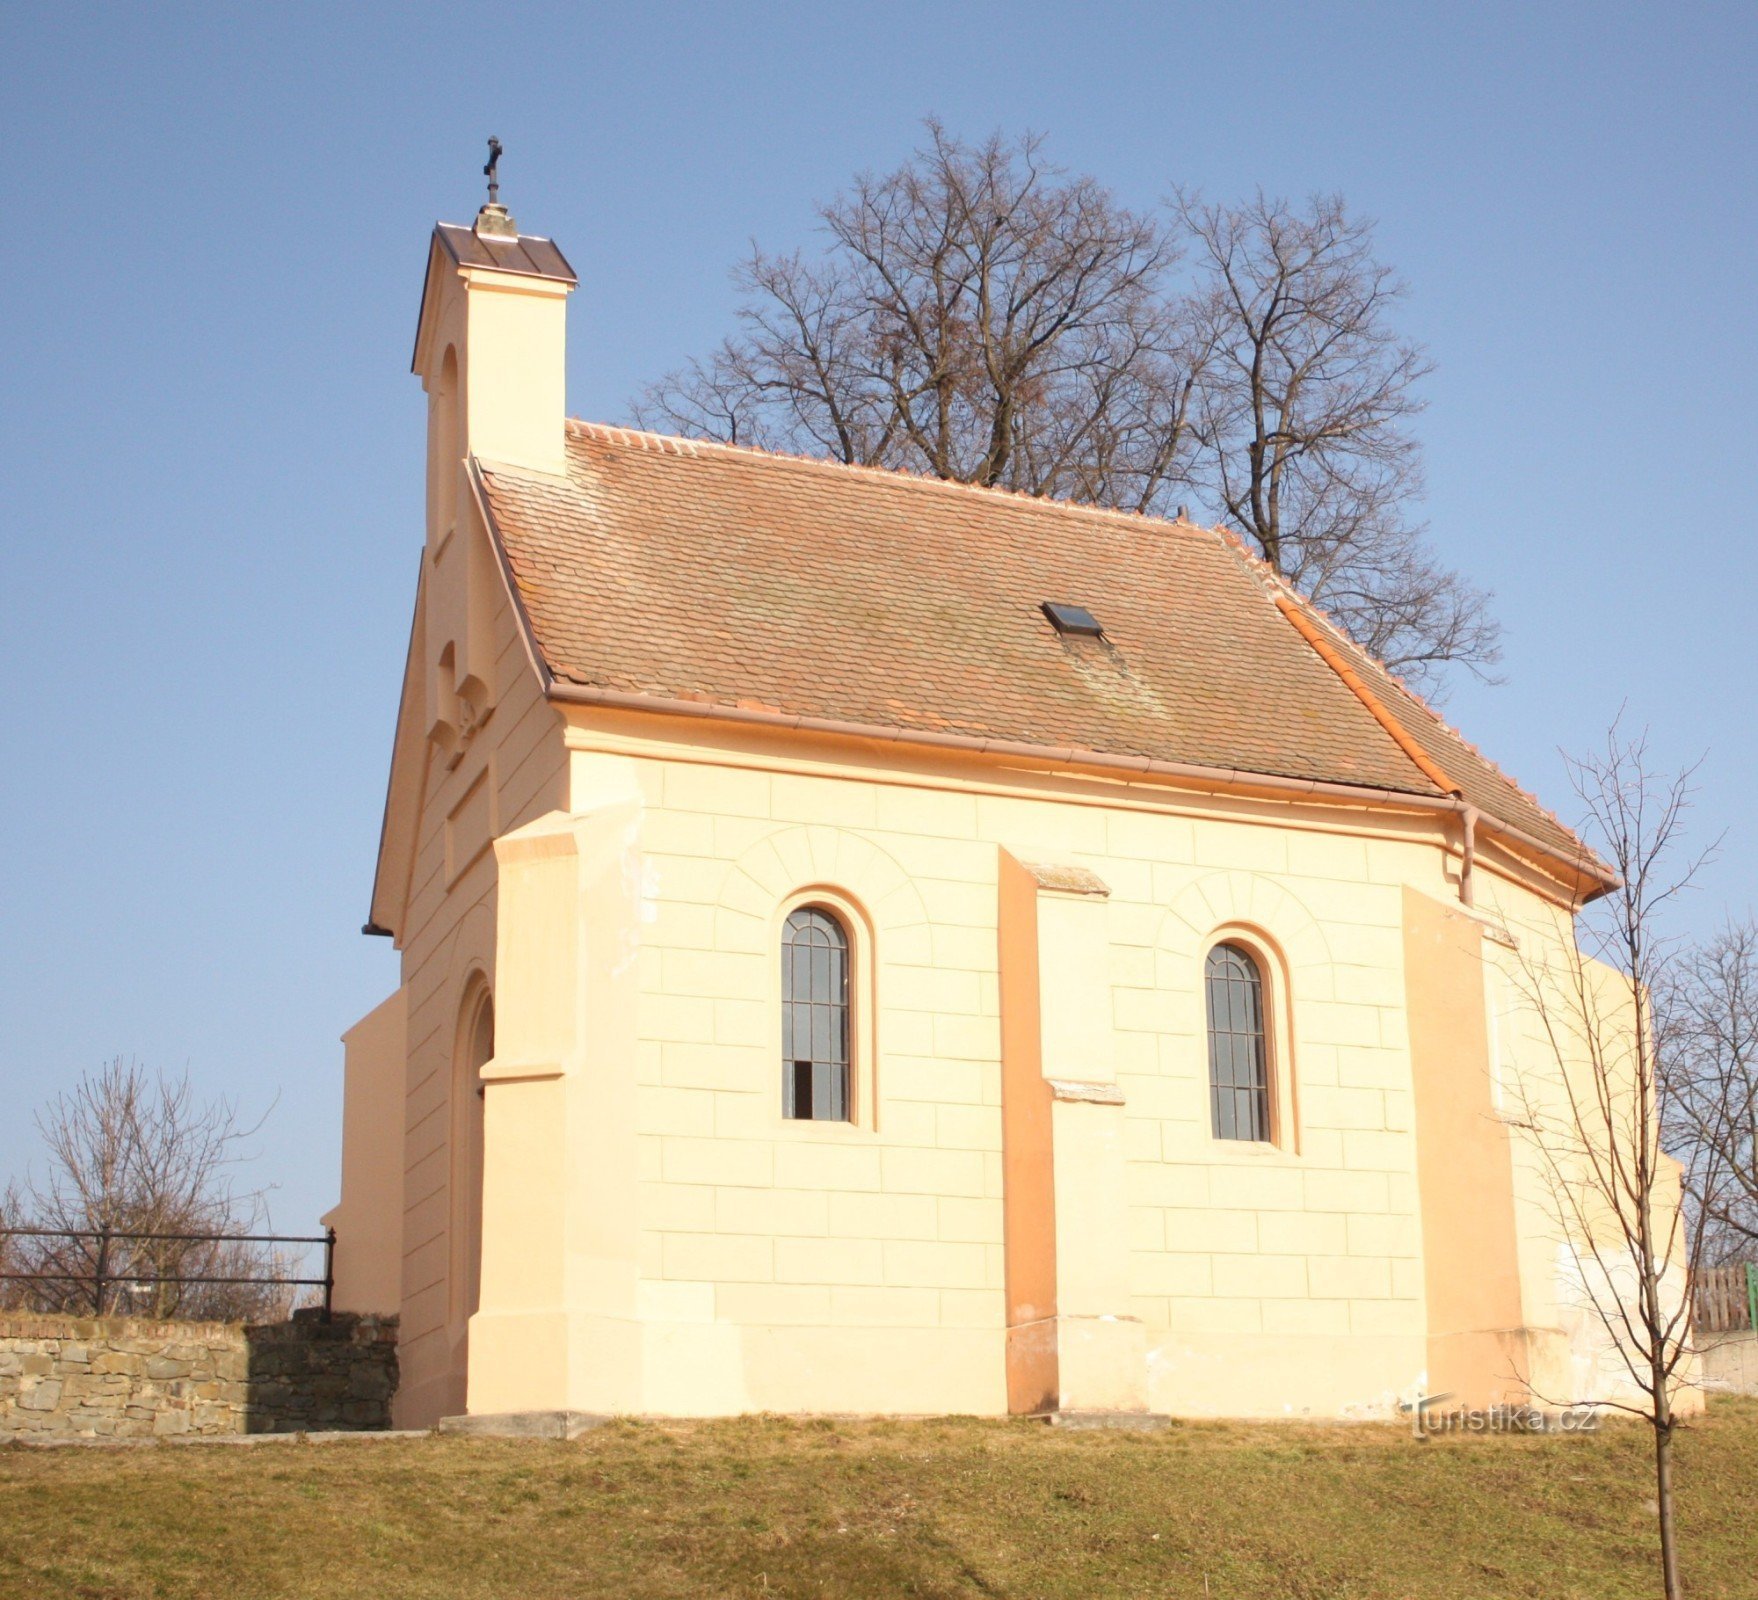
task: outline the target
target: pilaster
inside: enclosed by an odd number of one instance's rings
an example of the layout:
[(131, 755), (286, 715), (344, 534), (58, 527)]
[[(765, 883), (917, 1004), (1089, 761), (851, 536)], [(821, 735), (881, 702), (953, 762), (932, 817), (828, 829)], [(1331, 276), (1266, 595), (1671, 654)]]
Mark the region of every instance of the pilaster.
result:
[(1145, 1330), (1129, 1311), (1128, 1210), (1124, 1177), (1123, 1096), (1115, 1074), (1109, 975), (1108, 889), (1096, 876), (1080, 868), (1024, 863), (1001, 853), (999, 922), (1002, 1028), (1004, 1218), (1008, 1324), (1006, 1350), (1009, 1409), (1032, 1414), (1146, 1413)]
[(499, 887), (497, 931), (497, 1032), (495, 1057), (481, 1072), (485, 1091), (481, 1304), (470, 1325), (468, 1409), (472, 1416), (541, 1412), (621, 1412), (641, 1409), (640, 1350), (636, 1317), (635, 953), (638, 923), (636, 875), (629, 869), (639, 825), (639, 798), (607, 791), (583, 812), (550, 814), (496, 841)]

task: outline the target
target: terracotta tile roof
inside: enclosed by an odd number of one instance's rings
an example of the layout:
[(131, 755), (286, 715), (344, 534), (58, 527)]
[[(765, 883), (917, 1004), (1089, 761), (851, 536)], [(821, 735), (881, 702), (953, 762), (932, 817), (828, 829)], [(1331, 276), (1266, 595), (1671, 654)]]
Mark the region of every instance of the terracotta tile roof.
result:
[(1587, 850), (1579, 838), (1530, 792), (1526, 790), (1433, 710), (1424, 700), (1339, 630), (1326, 624), (1337, 646), (1386, 704), (1410, 737), (1455, 780), (1465, 799), (1489, 815), (1517, 826), (1565, 856), (1589, 861), (1598, 870), (1609, 875), (1610, 870)]
[[(1277, 608), (1275, 581), (1224, 532), (906, 475), (570, 422), (565, 479), (479, 462), (488, 505), (545, 664), (558, 681), (608, 690), (926, 733), (949, 733), (1433, 796), (1441, 791), (1368, 703)], [(1483, 810), (1571, 856), (1580, 851), (1571, 834), (1340, 634), (1340, 648), (1419, 748)], [(1085, 606), (1105, 628), (1102, 640), (1057, 633), (1040, 608), (1048, 600)]]

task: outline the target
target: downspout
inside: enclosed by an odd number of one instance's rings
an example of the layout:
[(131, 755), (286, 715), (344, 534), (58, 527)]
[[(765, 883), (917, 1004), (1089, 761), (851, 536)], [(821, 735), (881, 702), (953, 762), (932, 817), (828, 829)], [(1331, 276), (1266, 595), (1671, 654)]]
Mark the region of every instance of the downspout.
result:
[(1466, 804), (1462, 812), (1462, 861), (1459, 888), (1459, 897), (1462, 904), (1469, 909), (1475, 907), (1474, 875), (1476, 835), (1476, 827), (1479, 817), (1478, 809), (1474, 805)]

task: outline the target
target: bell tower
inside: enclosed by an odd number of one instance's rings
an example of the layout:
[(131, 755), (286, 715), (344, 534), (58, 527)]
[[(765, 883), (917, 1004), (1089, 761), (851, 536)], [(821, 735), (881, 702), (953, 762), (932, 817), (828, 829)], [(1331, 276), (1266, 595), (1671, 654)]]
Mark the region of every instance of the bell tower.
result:
[(455, 765), (476, 731), (493, 713), (495, 556), (475, 502), (471, 462), (480, 460), (560, 475), (565, 471), (565, 308), (577, 276), (551, 239), (523, 234), (498, 197), (499, 140), (490, 139), (489, 197), (471, 226), (437, 223), (432, 236), (412, 365), (428, 396), (427, 526), (423, 570), (422, 662), (427, 691), (426, 732), (448, 764)]

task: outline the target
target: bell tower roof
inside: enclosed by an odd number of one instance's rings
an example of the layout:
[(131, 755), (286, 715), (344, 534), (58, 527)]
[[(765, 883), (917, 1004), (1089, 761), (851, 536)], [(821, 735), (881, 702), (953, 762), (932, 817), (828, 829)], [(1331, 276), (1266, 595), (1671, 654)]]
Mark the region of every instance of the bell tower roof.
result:
[(489, 234), (472, 227), (443, 222), (436, 224), (434, 237), (458, 266), (491, 270), (548, 279), (575, 286), (578, 281), (576, 274), (558, 247), (548, 238), (516, 234), (505, 236)]
[(436, 275), (450, 275), (487, 286), (494, 282), (481, 274), (507, 275), (558, 287), (541, 289), (533, 283), (526, 292), (564, 296), (578, 284), (577, 275), (558, 247), (547, 237), (522, 234), (506, 207), (500, 203), (498, 167), (503, 151), (499, 138), (488, 139), (489, 159), (482, 172), (488, 180), (488, 196), (472, 225), (436, 222), (431, 241), (411, 369), (426, 376), (423, 340), (435, 302)]

